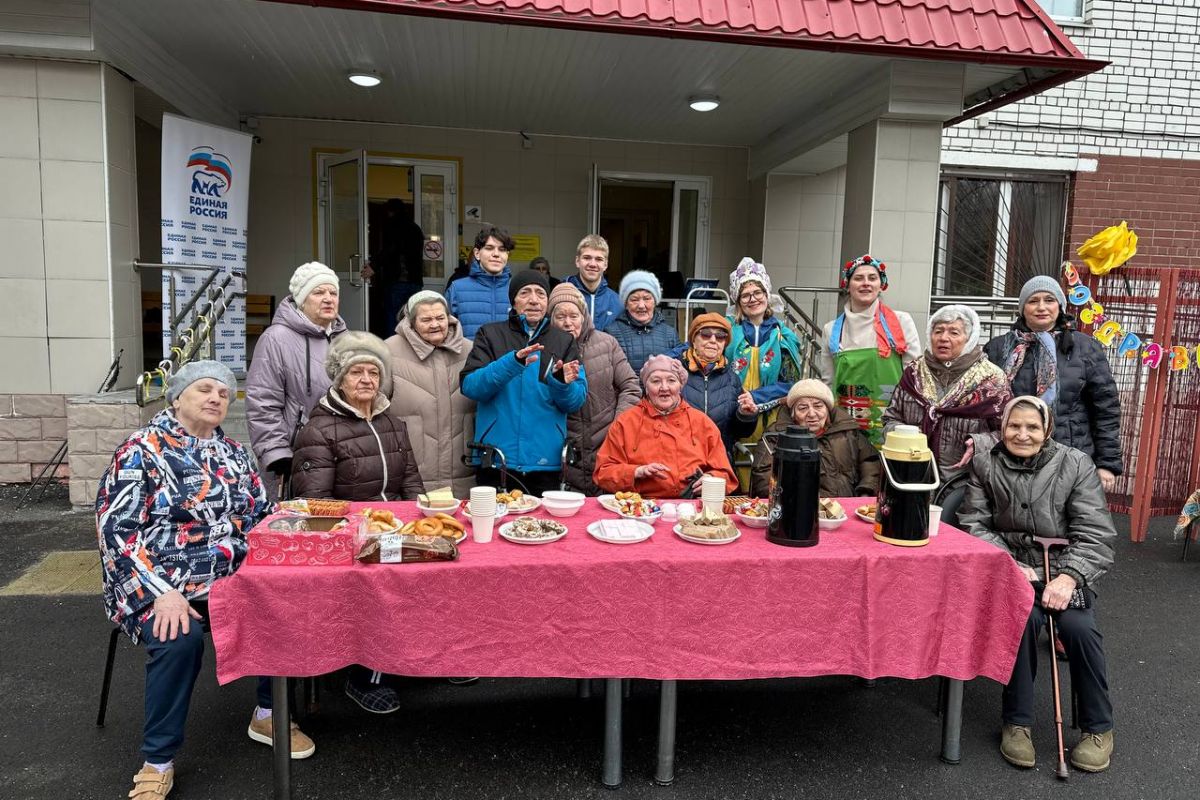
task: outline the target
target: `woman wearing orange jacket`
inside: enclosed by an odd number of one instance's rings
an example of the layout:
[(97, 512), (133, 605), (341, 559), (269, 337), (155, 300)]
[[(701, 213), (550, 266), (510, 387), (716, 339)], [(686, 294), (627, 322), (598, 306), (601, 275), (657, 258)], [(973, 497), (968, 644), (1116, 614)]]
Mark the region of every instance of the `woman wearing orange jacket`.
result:
[(647, 360), (641, 372), (645, 395), (639, 403), (619, 416), (612, 424), (598, 454), (592, 480), (605, 491), (636, 491), (647, 496), (667, 498), (698, 494), (701, 476), (710, 475), (724, 477), (728, 493), (737, 492), (738, 481), (728, 458), (719, 430), (709, 417), (687, 403), (680, 393), (688, 375), (680, 362), (666, 355), (658, 355)]

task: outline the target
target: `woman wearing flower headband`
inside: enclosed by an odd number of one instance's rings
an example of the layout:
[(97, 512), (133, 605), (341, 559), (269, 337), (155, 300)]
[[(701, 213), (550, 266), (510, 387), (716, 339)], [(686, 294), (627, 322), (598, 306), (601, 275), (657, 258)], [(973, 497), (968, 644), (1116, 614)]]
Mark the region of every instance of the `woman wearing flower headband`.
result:
[[(759, 412), (755, 429), (741, 442), (752, 448), (757, 444), (765, 428), (775, 420), (779, 406), (785, 399), (793, 383), (802, 377), (798, 341), (795, 333), (774, 316), (771, 304), (771, 282), (764, 265), (745, 256), (730, 275), (731, 327), (731, 340), (725, 351), (726, 359), (741, 379), (744, 389), (750, 393)], [(750, 486), (750, 467), (743, 467), (738, 469), (740, 482), (745, 488)]]
[(904, 367), (921, 355), (918, 331), (909, 313), (894, 310), (880, 301), (880, 293), (887, 290), (886, 264), (866, 254), (846, 263), (841, 275), (840, 288), (849, 293), (843, 313), (822, 328), (824, 336), (819, 362), (822, 378), (832, 389), (838, 405), (847, 409), (878, 447), (882, 440), (882, 413), (900, 379)]

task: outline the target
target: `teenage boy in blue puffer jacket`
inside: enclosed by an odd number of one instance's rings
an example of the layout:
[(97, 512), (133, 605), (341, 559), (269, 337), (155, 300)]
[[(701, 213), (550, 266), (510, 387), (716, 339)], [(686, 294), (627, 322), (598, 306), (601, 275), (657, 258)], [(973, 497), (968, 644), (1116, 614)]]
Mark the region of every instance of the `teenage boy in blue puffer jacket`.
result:
[(480, 326), (488, 323), (505, 320), (509, 312), (510, 302), (508, 290), (512, 274), (508, 266), (509, 253), (516, 245), (506, 230), (492, 226), (481, 229), (475, 240), (472, 259), (467, 276), (450, 284), (446, 292), (451, 314), (459, 320), (464, 337), (472, 340)]

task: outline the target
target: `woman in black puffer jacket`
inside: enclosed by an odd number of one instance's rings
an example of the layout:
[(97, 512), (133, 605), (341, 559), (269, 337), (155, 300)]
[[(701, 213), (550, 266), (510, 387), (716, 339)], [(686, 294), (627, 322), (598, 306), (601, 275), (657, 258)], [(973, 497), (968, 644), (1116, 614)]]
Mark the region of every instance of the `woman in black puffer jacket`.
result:
[(1056, 418), (1053, 440), (1086, 453), (1095, 462), (1102, 486), (1109, 493), (1115, 488), (1115, 476), (1122, 474), (1122, 456), (1119, 436), (1121, 411), (1119, 395), (1104, 348), (1093, 337), (1070, 328), (1071, 318), (1064, 313), (1066, 298), (1059, 284), (1050, 276), (1038, 276), (1027, 281), (1020, 293), (1021, 315), (1008, 333), (994, 338), (984, 347), (988, 358), (1006, 372), (1014, 396), (1031, 395), (1039, 397), (1051, 407)]
[(386, 413), (392, 381), (389, 354), (385, 344), (370, 333), (351, 331), (333, 341), (326, 357), (326, 370), (333, 384), (320, 400), (297, 439), (293, 466), (292, 487), (294, 496), (362, 501), (414, 500), (424, 489), (404, 422)]

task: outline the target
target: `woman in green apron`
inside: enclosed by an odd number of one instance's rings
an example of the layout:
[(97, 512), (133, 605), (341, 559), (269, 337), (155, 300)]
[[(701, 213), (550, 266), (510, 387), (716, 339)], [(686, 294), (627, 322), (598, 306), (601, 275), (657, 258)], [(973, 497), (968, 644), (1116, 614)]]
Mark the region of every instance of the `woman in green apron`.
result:
[[(747, 257), (742, 259), (730, 276), (731, 312), (728, 316), (732, 329), (730, 342), (725, 351), (726, 358), (741, 379), (744, 389), (750, 393), (759, 412), (757, 424), (752, 434), (740, 442), (753, 449), (760, 439), (763, 431), (775, 420), (779, 406), (785, 399), (793, 383), (802, 378), (797, 335), (775, 316), (771, 306), (771, 282), (764, 266)], [(750, 466), (737, 467), (738, 479), (746, 490), (750, 485)]]
[(822, 378), (832, 389), (838, 406), (845, 408), (866, 432), (877, 448), (882, 442), (882, 414), (899, 382), (904, 366), (921, 355), (918, 331), (909, 313), (892, 309), (880, 301), (880, 295), (888, 286), (885, 264), (868, 254), (846, 263), (841, 275), (840, 287), (849, 294), (843, 312), (823, 328), (824, 338), (820, 359)]

